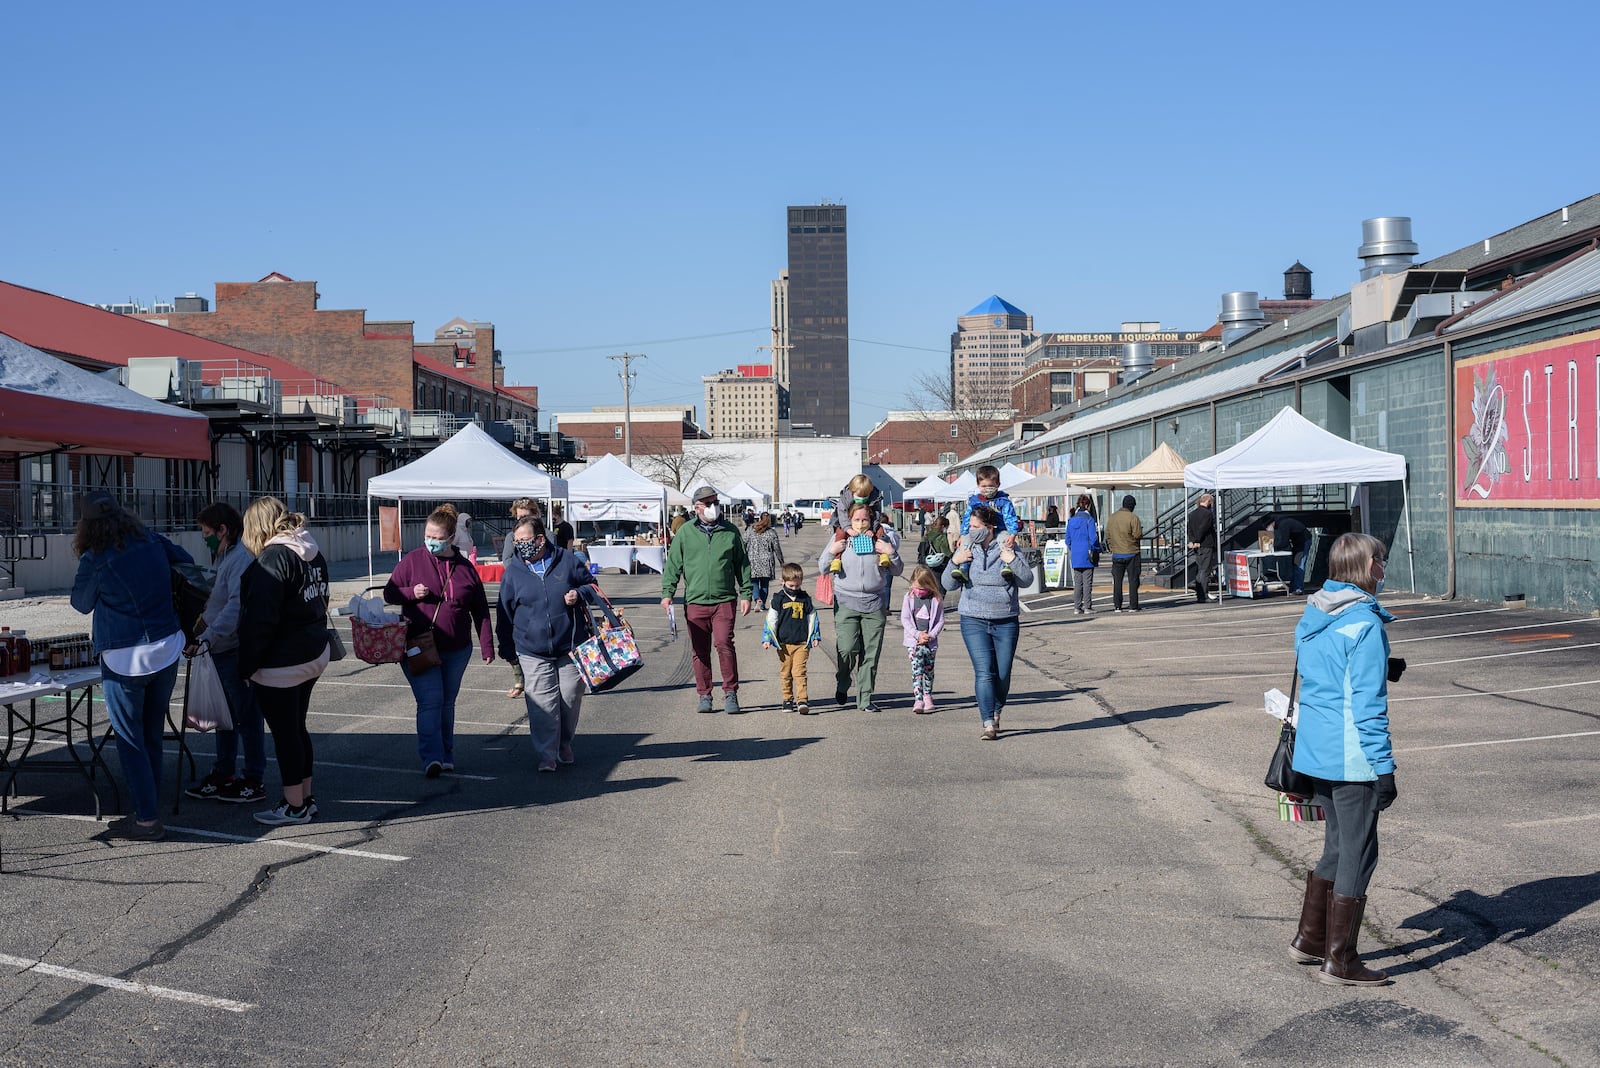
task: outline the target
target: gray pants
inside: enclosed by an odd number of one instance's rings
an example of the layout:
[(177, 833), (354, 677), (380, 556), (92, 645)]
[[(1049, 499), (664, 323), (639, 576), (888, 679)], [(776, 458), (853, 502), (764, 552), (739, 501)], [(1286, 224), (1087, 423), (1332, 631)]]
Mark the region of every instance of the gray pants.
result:
[(560, 744), (570, 743), (577, 729), (584, 686), (579, 670), (569, 657), (548, 658), (519, 653), (519, 659), (525, 680), (524, 698), (528, 714), (530, 735), (539, 765), (557, 763)]
[(1334, 892), (1345, 897), (1364, 897), (1376, 867), (1379, 853), (1378, 838), (1377, 782), (1346, 782), (1316, 780), (1315, 802), (1323, 808), (1326, 820), (1324, 853), (1314, 871), (1318, 877), (1332, 881)]
[(1073, 577), (1075, 597), (1074, 603), (1077, 610), (1086, 611), (1092, 611), (1092, 586), (1096, 569), (1092, 568), (1073, 568)]

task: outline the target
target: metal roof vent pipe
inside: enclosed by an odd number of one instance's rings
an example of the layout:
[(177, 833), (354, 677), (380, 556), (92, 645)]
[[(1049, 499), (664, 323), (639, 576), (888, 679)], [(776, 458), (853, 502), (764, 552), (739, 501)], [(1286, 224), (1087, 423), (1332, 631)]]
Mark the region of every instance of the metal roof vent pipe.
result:
[(1122, 369), (1122, 384), (1128, 384), (1136, 381), (1155, 370), (1152, 344), (1141, 342), (1123, 344)]
[(1419, 248), (1412, 238), (1411, 219), (1407, 217), (1379, 217), (1362, 221), (1363, 244), (1358, 248), (1358, 257), (1363, 262), (1360, 277), (1363, 281), (1384, 274), (1403, 272), (1411, 266)]
[(1222, 342), (1225, 347), (1264, 327), (1267, 321), (1259, 305), (1259, 294), (1254, 291), (1238, 291), (1223, 294), (1221, 298), (1221, 309), (1219, 320), (1222, 326)]

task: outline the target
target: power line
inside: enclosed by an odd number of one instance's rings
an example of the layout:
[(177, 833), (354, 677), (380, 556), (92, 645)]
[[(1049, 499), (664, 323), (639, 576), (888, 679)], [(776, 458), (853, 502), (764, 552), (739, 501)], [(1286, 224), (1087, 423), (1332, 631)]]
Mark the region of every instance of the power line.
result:
[(502, 350), (502, 355), (524, 355), (553, 354), (620, 349), (627, 350), (631, 348), (719, 338), (769, 330), (768, 326), (715, 333), (641, 341), (632, 341), (625, 344), (610, 344), (555, 348), (509, 349)]

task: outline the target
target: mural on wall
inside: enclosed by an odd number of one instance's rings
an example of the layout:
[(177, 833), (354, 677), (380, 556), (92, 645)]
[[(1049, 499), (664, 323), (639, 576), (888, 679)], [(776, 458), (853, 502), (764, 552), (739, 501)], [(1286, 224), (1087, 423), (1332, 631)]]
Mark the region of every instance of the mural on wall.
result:
[(1456, 410), (1453, 415), (1458, 479), (1454, 497), (1460, 507), (1537, 507), (1600, 508), (1600, 330), (1555, 341), (1548, 341), (1459, 361), (1455, 367)]

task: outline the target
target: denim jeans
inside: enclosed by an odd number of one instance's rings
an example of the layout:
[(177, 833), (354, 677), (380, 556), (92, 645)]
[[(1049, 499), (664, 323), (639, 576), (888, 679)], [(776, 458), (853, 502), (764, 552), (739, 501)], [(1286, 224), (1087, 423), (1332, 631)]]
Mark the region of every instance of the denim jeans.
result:
[(1305, 568), (1307, 560), (1307, 550), (1303, 549), (1292, 554), (1291, 578), (1290, 589), (1294, 592), (1304, 592)]
[(760, 577), (752, 576), (752, 601), (764, 605), (767, 601), (771, 579), (771, 577)]
[(962, 637), (972, 662), (974, 671), (975, 694), (981, 720), (986, 724), (991, 723), (1003, 708), (1009, 695), (1010, 672), (1019, 634), (1019, 622), (1017, 617), (992, 620), (962, 615), (960, 619)]
[(471, 645), (458, 650), (440, 650), (441, 667), (414, 674), (404, 663), (402, 669), (412, 689), (417, 706), (416, 717), (419, 759), (424, 768), (432, 762), (453, 763), (453, 744), (456, 701), (465, 672), (473, 653)]
[(228, 702), (234, 726), (233, 730), (218, 730), (215, 735), (216, 757), (212, 774), (228, 779), (234, 775), (239, 746), (242, 740), (244, 755), (243, 778), (256, 783), (262, 782), (265, 766), (265, 730), (261, 710), (245, 680), (240, 677), (238, 669), (238, 654), (236, 650), (211, 654)]
[(137, 819), (148, 823), (158, 817), (160, 783), (162, 778), (163, 744), (168, 708), (178, 675), (177, 661), (165, 668), (150, 675), (122, 676), (107, 667), (102, 668), (102, 692), (110, 722), (115, 734), (119, 756)]

